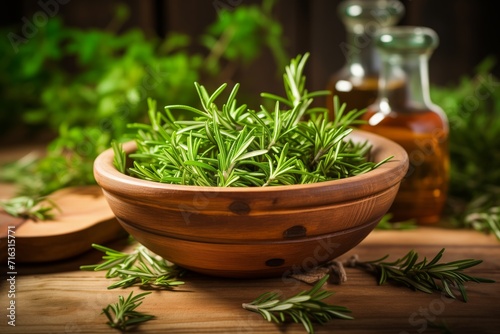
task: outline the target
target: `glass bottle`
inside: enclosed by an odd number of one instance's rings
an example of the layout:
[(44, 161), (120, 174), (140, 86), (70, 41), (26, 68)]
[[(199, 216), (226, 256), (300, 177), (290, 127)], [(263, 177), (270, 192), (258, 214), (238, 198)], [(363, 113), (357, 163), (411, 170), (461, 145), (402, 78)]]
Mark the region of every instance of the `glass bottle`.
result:
[(428, 64), (430, 56), (439, 43), (438, 36), (432, 29), (424, 27), (400, 26), (380, 29), (375, 40), (381, 59), (381, 68), (378, 97), (374, 103), (367, 108), (367, 112), (362, 117), (367, 123), (359, 128), (387, 137), (402, 145), (408, 153), (410, 164), (408, 173), (401, 183), (399, 191), (389, 212), (393, 214), (393, 221), (401, 221), (414, 218), (418, 224), (431, 224), (439, 222), (446, 198), (449, 175), (448, 131), (448, 120), (442, 109), (430, 100)]
[(340, 48), (346, 59), (345, 65), (338, 71), (330, 76), (326, 88), (333, 93), (327, 96), (326, 105), (330, 112), (331, 120), (333, 115), (333, 96), (337, 95), (340, 103), (346, 103), (346, 110), (356, 109), (360, 110), (365, 108), (375, 100), (378, 90), (379, 60), (373, 42), (373, 34), (381, 27), (393, 26), (400, 20), (405, 11), (403, 4), (398, 0), (345, 0), (338, 5), (338, 14), (346, 29), (346, 41), (340, 44)]

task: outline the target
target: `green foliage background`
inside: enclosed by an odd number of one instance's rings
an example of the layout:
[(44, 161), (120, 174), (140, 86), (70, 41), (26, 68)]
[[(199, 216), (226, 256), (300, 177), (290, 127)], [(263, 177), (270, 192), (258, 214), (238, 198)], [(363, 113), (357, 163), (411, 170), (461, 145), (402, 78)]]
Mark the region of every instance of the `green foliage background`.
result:
[[(136, 28), (117, 35), (116, 30), (85, 30), (67, 27), (58, 16), (51, 18), (31, 39), (14, 50), (8, 38), (0, 38), (0, 132), (2, 136), (23, 131), (29, 135), (41, 131), (52, 131), (54, 138), (48, 145), (46, 155), (32, 159), (27, 158), (1, 167), (0, 180), (19, 184), (20, 195), (40, 197), (66, 186), (94, 184), (92, 169), (94, 158), (110, 145), (112, 139), (128, 137), (126, 124), (144, 121), (147, 116), (147, 97), (156, 100), (159, 106), (170, 104), (198, 105), (198, 100), (193, 85), (196, 80), (209, 87), (215, 87), (228, 80), (224, 75), (234, 72), (234, 67), (247, 65), (256, 59), (265, 48), (271, 51), (279, 74), (290, 58), (285, 52), (282, 27), (272, 16), (274, 1), (264, 0), (260, 6), (242, 4), (231, 11), (221, 10), (215, 22), (209, 26), (199, 41), (178, 33), (172, 33), (164, 39), (148, 38)], [(456, 226), (464, 226), (495, 233), (500, 240), (500, 99), (500, 81), (490, 73), (497, 59), (488, 58), (478, 66), (476, 75), (464, 77), (459, 83), (445, 87), (431, 86), (432, 100), (444, 109), (450, 121), (451, 180), (446, 218)], [(110, 27), (118, 28), (128, 18), (129, 10), (125, 7), (118, 7)], [(200, 42), (207, 52), (194, 54), (188, 51), (189, 46)], [(5, 36), (19, 27), (1, 29), (0, 35)]]
[[(282, 27), (272, 18), (273, 0), (266, 0), (260, 5), (241, 5), (230, 11), (220, 9), (216, 20), (201, 37), (202, 45), (206, 47), (206, 53), (189, 52), (188, 47), (198, 42), (185, 35), (173, 32), (164, 39), (146, 37), (140, 29), (132, 29), (118, 35), (115, 31), (78, 29), (66, 26), (59, 17), (51, 18), (32, 39), (14, 49), (7, 38), (0, 39), (1, 60), (0, 65), (0, 98), (3, 102), (0, 117), (0, 132), (3, 134), (26, 130), (28, 135), (38, 130), (54, 132), (56, 138), (47, 146), (47, 156), (22, 164), (4, 166), (1, 179), (19, 183), (21, 195), (40, 196), (68, 186), (94, 183), (92, 168), (93, 161), (98, 154), (110, 146), (111, 139), (127, 139), (127, 124), (147, 119), (147, 97), (156, 100), (160, 106), (175, 102), (190, 105), (200, 104), (193, 83), (201, 81), (208, 86), (227, 81), (225, 66), (244, 66), (257, 59), (264, 49), (269, 48), (274, 56), (279, 74), (288, 60), (283, 47)], [(129, 15), (128, 7), (118, 7), (111, 26), (119, 28)], [(13, 27), (1, 30), (0, 35), (4, 36), (17, 29)], [(189, 115), (176, 115), (181, 118)]]
[(484, 232), (493, 232), (500, 241), (500, 86), (500, 81), (491, 72), (497, 61), (494, 57), (488, 57), (477, 66), (476, 73), (472, 76), (464, 76), (459, 83), (448, 87), (431, 86), (431, 96), (434, 102), (442, 107), (447, 114), (450, 126), (450, 185), (448, 197), (448, 210), (445, 214), (455, 226), (465, 227), (471, 227)]

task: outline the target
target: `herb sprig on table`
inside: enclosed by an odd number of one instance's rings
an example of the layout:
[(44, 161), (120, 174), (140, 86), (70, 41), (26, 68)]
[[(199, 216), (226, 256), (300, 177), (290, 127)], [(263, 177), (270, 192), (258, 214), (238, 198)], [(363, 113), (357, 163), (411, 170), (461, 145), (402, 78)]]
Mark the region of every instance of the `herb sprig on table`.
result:
[(378, 283), (381, 285), (391, 281), (425, 293), (441, 292), (453, 299), (457, 298), (451, 289), (458, 289), (463, 301), (467, 303), (467, 295), (464, 282), (487, 283), (494, 283), (495, 281), (489, 279), (471, 276), (463, 273), (463, 269), (467, 269), (482, 263), (482, 260), (466, 259), (443, 263), (439, 263), (445, 250), (444, 247), (433, 259), (429, 261), (425, 258), (418, 262), (419, 254), (412, 250), (403, 257), (391, 262), (385, 261), (389, 256), (389, 254), (377, 260), (363, 262), (354, 257), (346, 262), (347, 266), (362, 268), (378, 276)]
[(106, 254), (103, 257), (104, 262), (100, 264), (90, 265), (84, 265), (80, 267), (81, 270), (96, 271), (106, 271), (106, 278), (118, 278), (119, 280), (108, 287), (108, 289), (125, 288), (135, 285), (139, 285), (143, 288), (170, 289), (185, 283), (176, 279), (183, 275), (184, 270), (153, 254), (140, 244), (132, 253), (123, 253), (98, 244), (93, 244), (92, 247)]
[(58, 208), (54, 202), (45, 197), (39, 197), (35, 198), (27, 196), (19, 196), (14, 198), (0, 202), (0, 208), (12, 216), (27, 219), (31, 219), (35, 221), (42, 220), (46, 220), (54, 218), (55, 212)]
[(108, 319), (107, 324), (112, 328), (118, 329), (122, 331), (126, 331), (144, 322), (154, 319), (156, 316), (143, 313), (135, 310), (141, 305), (146, 295), (150, 294), (152, 292), (145, 292), (134, 296), (132, 291), (127, 298), (119, 295), (119, 301), (114, 304), (110, 304), (103, 309), (103, 313)]
[[(458, 260), (446, 263), (440, 262), (445, 249), (442, 249), (431, 261), (423, 260), (418, 262), (419, 255), (415, 251), (411, 251), (403, 257), (391, 262), (384, 261), (388, 256), (373, 261), (361, 261), (356, 257), (345, 260), (344, 265), (365, 270), (378, 276), (380, 286), (391, 281), (413, 289), (427, 293), (444, 293), (451, 298), (457, 298), (451, 289), (458, 288), (464, 302), (468, 301), (464, 282), (489, 283), (495, 282), (489, 279), (475, 277), (465, 274), (463, 270), (476, 266), (483, 261), (471, 259)], [(314, 332), (314, 323), (324, 324), (335, 318), (344, 319), (353, 319), (347, 307), (328, 304), (324, 300), (333, 295), (333, 292), (322, 289), (330, 277), (326, 274), (314, 284), (311, 289), (302, 291), (291, 297), (285, 299), (273, 292), (264, 293), (251, 302), (241, 304), (244, 309), (261, 314), (265, 320), (279, 324), (289, 322), (301, 323), (309, 334)], [(134, 250), (128, 254), (99, 245), (94, 245), (95, 249), (105, 253), (102, 264), (81, 266), (82, 270), (107, 271), (106, 278), (117, 278), (125, 267), (150, 267), (152, 262), (159, 263), (161, 268), (166, 264), (166, 271), (170, 272), (169, 279), (175, 279), (183, 273), (183, 269), (177, 267), (171, 272), (172, 265), (138, 244)], [(122, 281), (113, 284), (108, 288), (126, 288), (136, 285), (143, 288), (153, 288), (164, 290), (161, 286), (152, 285), (150, 279), (142, 280), (143, 276), (125, 269), (126, 276)], [(133, 310), (139, 305), (135, 303), (123, 303), (127, 300), (131, 300), (131, 295), (126, 299), (120, 295), (120, 303), (106, 306), (108, 319), (114, 319), (110, 312), (125, 314), (125, 305), (132, 305)], [(123, 323), (127, 318), (120, 317), (107, 323), (111, 326), (115, 323)], [(138, 318), (145, 322), (153, 317), (139, 313)], [(177, 284), (170, 284), (168, 288), (174, 288)], [(127, 282), (127, 277), (135, 277)], [(145, 257), (138, 254), (148, 254)], [(436, 283), (437, 279), (441, 284)]]
[[(249, 110), (245, 104), (237, 104), (236, 96), (240, 85), (235, 85), (222, 105), (216, 105), (216, 99), (222, 95), (227, 85), (223, 84), (210, 95), (201, 84), (194, 83), (202, 106), (198, 108), (188, 105), (170, 105), (165, 107), (165, 112), (156, 112), (156, 102), (149, 99), (149, 114), (150, 124), (136, 123), (128, 125), (136, 132), (137, 151), (129, 155), (134, 165), (127, 170), (132, 176), (151, 181), (186, 185), (235, 187), (286, 185), (313, 183), (349, 177), (369, 172), (392, 158), (377, 162), (369, 161), (371, 146), (368, 141), (355, 142), (347, 138), (362, 111), (354, 110), (346, 112), (345, 105), (340, 106), (336, 98), (334, 120), (329, 121), (327, 109), (310, 107), (314, 97), (329, 94), (325, 91), (309, 92), (305, 87), (304, 69), (309, 53), (291, 59), (284, 75), (285, 98), (268, 93), (262, 95), (273, 100), (274, 107), (270, 110), (262, 105), (258, 111)], [(120, 170), (125, 170), (122, 148), (115, 144), (115, 166)], [(174, 117), (172, 110), (186, 111), (197, 115), (191, 120), (179, 120)]]
[(335, 318), (344, 319), (354, 319), (349, 314), (351, 311), (346, 307), (328, 304), (323, 301), (325, 299), (333, 295), (333, 292), (321, 289), (330, 276), (326, 275), (313, 286), (310, 290), (302, 291), (291, 297), (281, 300), (279, 294), (272, 292), (267, 292), (263, 294), (250, 303), (243, 303), (242, 307), (247, 310), (261, 314), (263, 318), (270, 322), (280, 324), (291, 320), (296, 323), (301, 323), (308, 333), (314, 333), (314, 329), (313, 322), (323, 324)]

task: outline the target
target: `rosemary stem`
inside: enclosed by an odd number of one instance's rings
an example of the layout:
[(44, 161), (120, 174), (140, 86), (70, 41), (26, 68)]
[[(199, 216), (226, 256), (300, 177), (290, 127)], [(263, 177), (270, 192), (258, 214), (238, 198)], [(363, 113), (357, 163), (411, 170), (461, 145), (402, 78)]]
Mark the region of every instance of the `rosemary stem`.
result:
[(251, 303), (242, 303), (242, 307), (247, 310), (257, 312), (259, 309), (259, 307)]

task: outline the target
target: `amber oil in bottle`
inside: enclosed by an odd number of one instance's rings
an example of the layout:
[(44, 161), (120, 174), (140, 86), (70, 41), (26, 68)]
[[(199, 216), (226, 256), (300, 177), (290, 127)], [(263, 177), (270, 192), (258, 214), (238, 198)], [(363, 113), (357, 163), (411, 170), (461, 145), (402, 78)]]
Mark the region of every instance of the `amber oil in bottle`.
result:
[(333, 93), (327, 97), (326, 105), (330, 112), (330, 118), (333, 118), (333, 96), (337, 96), (340, 103), (346, 103), (346, 110), (363, 109), (375, 101), (378, 93), (378, 81), (380, 66), (380, 61), (377, 55), (374, 44), (374, 34), (378, 28), (395, 25), (404, 14), (404, 5), (398, 0), (343, 0), (338, 7), (338, 15), (346, 29), (346, 39), (339, 47), (345, 58), (345, 63), (343, 67), (329, 77), (326, 89)]
[(432, 52), (438, 46), (438, 36), (433, 30), (423, 27), (401, 27), (382, 28), (377, 35), (376, 44), (381, 56), (382, 63), (378, 95), (376, 102), (369, 106), (363, 118), (367, 123), (360, 128), (378, 134), (393, 140), (405, 148), (409, 157), (409, 170), (402, 182), (394, 202), (389, 211), (393, 216), (393, 222), (414, 219), (419, 224), (434, 224), (440, 221), (446, 198), (449, 174), (448, 131), (448, 122), (443, 110), (430, 100), (428, 72), (428, 60)]

